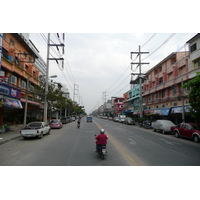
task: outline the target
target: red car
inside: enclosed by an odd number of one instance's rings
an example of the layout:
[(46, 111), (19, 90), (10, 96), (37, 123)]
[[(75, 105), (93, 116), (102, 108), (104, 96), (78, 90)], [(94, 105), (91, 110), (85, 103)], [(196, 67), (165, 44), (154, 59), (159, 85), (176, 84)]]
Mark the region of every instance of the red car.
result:
[(199, 142), (200, 140), (200, 124), (190, 123), (181, 123), (180, 125), (171, 127), (171, 131), (175, 136), (176, 137), (183, 137), (193, 139), (195, 142)]
[(52, 119), (49, 125), (51, 129), (55, 128), (59, 128), (59, 129), (63, 127), (63, 125), (61, 121), (57, 119), (53, 119), (53, 121)]

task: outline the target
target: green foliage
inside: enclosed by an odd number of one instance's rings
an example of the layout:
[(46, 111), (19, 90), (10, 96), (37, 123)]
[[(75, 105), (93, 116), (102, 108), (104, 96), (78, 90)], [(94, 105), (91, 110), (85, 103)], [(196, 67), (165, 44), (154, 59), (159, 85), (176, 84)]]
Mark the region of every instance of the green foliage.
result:
[[(55, 90), (55, 85), (53, 84), (49, 84), (48, 89), (47, 99), (48, 101), (48, 115), (51, 119), (51, 114), (52, 110), (54, 111), (58, 110), (57, 111), (64, 109), (68, 109), (69, 113), (69, 115), (76, 114), (78, 115), (84, 113), (81, 106), (75, 105), (71, 99), (67, 99), (64, 95), (63, 97), (63, 93), (61, 89), (62, 86), (60, 86), (59, 90), (57, 87)], [(38, 99), (37, 97), (37, 101), (40, 101), (38, 102), (43, 103), (45, 98), (45, 83), (41, 83), (40, 86), (36, 86), (35, 89), (35, 97), (36, 95), (40, 98)]]
[(190, 88), (189, 97), (190, 104), (192, 108), (193, 109), (190, 109), (191, 116), (195, 118), (200, 117), (200, 72), (197, 72), (197, 74), (194, 78), (183, 85), (183, 88)]

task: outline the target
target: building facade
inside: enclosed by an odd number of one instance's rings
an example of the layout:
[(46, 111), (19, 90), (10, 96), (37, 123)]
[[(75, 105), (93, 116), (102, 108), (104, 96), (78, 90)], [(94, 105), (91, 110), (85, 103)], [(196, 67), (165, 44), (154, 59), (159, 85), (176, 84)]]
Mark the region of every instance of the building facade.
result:
[(0, 75), (1, 81), (0, 85), (1, 89), (0, 93), (1, 97), (0, 118), (0, 124), (7, 123), (23, 123), (23, 121), (25, 104), (26, 100), (28, 104), (27, 115), (30, 118), (36, 118), (42, 113), (43, 109), (41, 104), (32, 100), (33, 98), (33, 90), (35, 85), (39, 85), (39, 77), (40, 73), (34, 63), (36, 58), (38, 58), (34, 51), (30, 47), (27, 43), (22, 35), (17, 33), (3, 33), (2, 44), (1, 66)]

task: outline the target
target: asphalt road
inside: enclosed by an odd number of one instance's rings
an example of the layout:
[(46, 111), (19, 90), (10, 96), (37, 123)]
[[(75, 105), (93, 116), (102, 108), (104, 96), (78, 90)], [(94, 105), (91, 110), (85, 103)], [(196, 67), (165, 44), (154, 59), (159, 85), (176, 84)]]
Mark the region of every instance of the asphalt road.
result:
[[(80, 130), (76, 126), (76, 122), (74, 122), (64, 125), (62, 129), (52, 129), (50, 136), (44, 136), (43, 139), (31, 139), (25, 140), (22, 138), (0, 145), (0, 165), (3, 166), (200, 166), (200, 144), (189, 140), (176, 138), (172, 135), (164, 135), (160, 133), (156, 133), (151, 130), (143, 129), (133, 125), (126, 125), (102, 119), (94, 118), (93, 122), (86, 122), (86, 118), (82, 118)], [(107, 148), (108, 155), (103, 161), (101, 158), (95, 151), (95, 139), (94, 135), (99, 133), (100, 128), (104, 128), (109, 137)]]

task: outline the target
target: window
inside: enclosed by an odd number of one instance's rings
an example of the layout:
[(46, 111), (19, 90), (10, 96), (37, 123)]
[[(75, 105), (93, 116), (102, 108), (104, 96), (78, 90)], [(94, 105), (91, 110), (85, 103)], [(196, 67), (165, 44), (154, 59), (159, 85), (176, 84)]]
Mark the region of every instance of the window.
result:
[(154, 96), (155, 99), (158, 99), (158, 92), (156, 92)]
[(21, 87), (25, 89), (26, 89), (26, 83), (23, 79), (21, 82)]
[(190, 46), (190, 51), (191, 53), (197, 49), (196, 43)]
[(159, 84), (162, 84), (163, 82), (163, 77), (159, 78)]
[(162, 90), (161, 95), (162, 98), (165, 98), (165, 90)]
[(9, 78), (11, 83), (16, 85), (17, 83), (17, 77), (12, 75), (11, 74), (10, 78)]
[(200, 67), (200, 59), (194, 61), (194, 65), (197, 67)]
[(10, 43), (14, 46), (14, 41), (11, 37), (10, 39)]
[(171, 89), (172, 91), (172, 95), (176, 95), (177, 91), (177, 88), (175, 84), (174, 87), (173, 85)]

